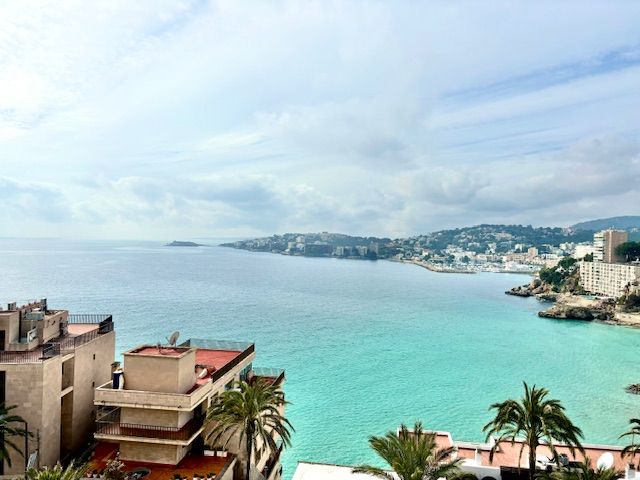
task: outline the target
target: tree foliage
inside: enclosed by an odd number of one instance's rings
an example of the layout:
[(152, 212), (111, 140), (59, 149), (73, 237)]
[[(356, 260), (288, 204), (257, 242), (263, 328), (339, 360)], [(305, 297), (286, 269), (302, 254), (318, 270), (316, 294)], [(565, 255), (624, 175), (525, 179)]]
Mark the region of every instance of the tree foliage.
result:
[[(452, 479), (460, 476), (459, 466), (461, 459), (452, 459), (453, 447), (437, 449), (434, 433), (425, 432), (420, 422), (416, 422), (412, 432), (403, 423), (398, 433), (391, 431), (383, 436), (371, 436), (368, 441), (371, 447), (390, 467), (398, 476), (400, 480), (436, 480), (440, 478)], [(369, 465), (362, 465), (354, 468), (353, 473), (364, 473), (388, 480), (394, 480), (393, 475), (383, 469)]]
[(237, 389), (228, 390), (214, 397), (207, 413), (207, 419), (212, 427), (205, 437), (212, 445), (224, 440), (224, 446), (238, 433), (240, 444), (244, 444), (247, 456), (246, 473), (246, 480), (250, 477), (252, 455), (257, 453), (258, 441), (268, 446), (271, 452), (275, 452), (277, 448), (277, 438), (281, 439), (285, 446), (289, 446), (291, 433), (294, 429), (288, 420), (280, 413), (279, 408), (289, 403), (284, 400), (284, 393), (274, 385), (269, 384), (263, 380), (259, 379), (250, 383), (243, 381), (237, 383)]
[(637, 260), (640, 260), (640, 242), (636, 242), (630, 241), (621, 244), (617, 246), (615, 250), (616, 254), (625, 259), (625, 261), (629, 262)]
[(564, 285), (567, 279), (575, 273), (577, 260), (572, 257), (563, 257), (556, 266), (547, 268), (542, 268), (539, 273), (540, 279), (544, 282), (553, 286), (555, 290), (560, 291)]
[(0, 444), (0, 461), (6, 461), (9, 466), (11, 466), (10, 450), (26, 455), (26, 452), (22, 452), (22, 449), (18, 447), (15, 437), (33, 436), (24, 429), (25, 422), (23, 418), (17, 415), (11, 414), (11, 410), (15, 409), (16, 405), (7, 407), (3, 404), (0, 404), (0, 439), (4, 440)]
[(594, 469), (590, 467), (590, 459), (585, 457), (585, 461), (580, 463), (578, 467), (574, 467), (569, 469), (565, 468), (560, 469), (553, 472), (549, 475), (541, 476), (546, 480), (615, 480), (622, 476), (613, 468), (600, 468)]
[(79, 480), (85, 477), (88, 469), (86, 464), (82, 465), (75, 465), (73, 462), (64, 469), (59, 462), (52, 468), (45, 467), (41, 469), (36, 469), (32, 468), (27, 471), (27, 476), (28, 480)]
[(564, 407), (559, 400), (547, 398), (550, 391), (544, 388), (530, 387), (524, 381), (524, 396), (518, 400), (509, 399), (502, 402), (491, 405), (490, 409), (495, 411), (495, 418), (485, 425), (483, 429), (487, 435), (487, 442), (493, 435), (498, 437), (490, 453), (491, 460), (501, 442), (508, 441), (512, 443), (519, 437), (524, 437), (523, 447), (520, 451), (520, 459), (525, 445), (529, 448), (528, 462), (529, 466), (529, 478), (533, 480), (535, 474), (536, 456), (537, 447), (543, 443), (547, 444), (557, 461), (558, 455), (554, 446), (555, 441), (566, 443), (573, 454), (575, 448), (582, 450), (581, 442), (582, 432), (566, 415)]

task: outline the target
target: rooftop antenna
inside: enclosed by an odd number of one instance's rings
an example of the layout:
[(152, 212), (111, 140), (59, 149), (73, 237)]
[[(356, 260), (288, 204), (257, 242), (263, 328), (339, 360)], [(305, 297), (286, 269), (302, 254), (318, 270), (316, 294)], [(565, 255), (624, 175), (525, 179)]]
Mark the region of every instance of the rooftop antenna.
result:
[(180, 335), (179, 331), (174, 331), (167, 339), (169, 346), (174, 347), (175, 347), (178, 339)]

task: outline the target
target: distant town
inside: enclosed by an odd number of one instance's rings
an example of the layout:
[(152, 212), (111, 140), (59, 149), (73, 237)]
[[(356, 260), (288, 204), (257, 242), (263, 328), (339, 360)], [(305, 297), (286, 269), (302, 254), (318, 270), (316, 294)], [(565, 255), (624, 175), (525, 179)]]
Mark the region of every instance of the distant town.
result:
[[(318, 233), (290, 233), (223, 244), (223, 246), (253, 251), (277, 253), (287, 255), (371, 260), (386, 259), (411, 263), (436, 271), (463, 273), (488, 272), (534, 273), (545, 267), (553, 267), (564, 257), (582, 258), (594, 252), (593, 236), (597, 225), (581, 224), (567, 228), (512, 225), (485, 225), (440, 231), (412, 237), (395, 239), (374, 237), (360, 237), (326, 232)], [(640, 216), (638, 222), (629, 229), (629, 236), (640, 239)]]

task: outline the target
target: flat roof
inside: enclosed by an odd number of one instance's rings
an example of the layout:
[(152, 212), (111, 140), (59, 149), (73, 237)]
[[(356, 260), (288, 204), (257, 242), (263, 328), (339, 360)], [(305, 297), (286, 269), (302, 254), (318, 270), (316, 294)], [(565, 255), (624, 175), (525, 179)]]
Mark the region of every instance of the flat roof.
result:
[[(359, 473), (357, 474), (352, 473), (353, 467), (349, 466), (306, 462), (299, 462), (291, 480), (372, 480), (380, 478), (372, 475)], [(398, 478), (395, 473), (390, 472), (394, 478)]]
[(191, 349), (187, 347), (153, 346), (148, 345), (144, 345), (125, 352), (125, 355), (135, 354), (138, 355), (143, 355), (165, 357), (179, 357)]
[[(466, 459), (474, 459), (476, 451), (480, 453), (482, 460), (482, 465), (501, 467), (514, 467), (528, 468), (528, 454), (529, 450), (525, 445), (522, 452), (522, 456), (519, 462), (520, 450), (523, 446), (523, 439), (517, 439), (512, 443), (508, 441), (501, 442), (498, 449), (494, 454), (492, 463), (489, 459), (491, 446), (485, 443), (461, 442), (455, 442), (448, 432), (433, 432), (436, 436), (436, 443), (439, 448), (444, 448), (453, 446), (457, 447), (458, 457)], [(622, 456), (622, 446), (606, 445), (583, 444), (584, 455), (576, 449), (574, 456), (568, 446), (560, 443), (553, 443), (558, 454), (564, 454), (572, 461), (584, 462), (586, 456), (589, 460), (591, 467), (595, 469), (598, 459), (605, 453), (610, 452), (614, 459), (614, 468), (619, 471), (624, 471), (627, 464), (633, 463), (634, 458)], [(552, 458), (552, 453), (548, 446), (542, 444), (536, 451), (536, 455), (543, 455)]]
[(70, 335), (75, 336), (81, 335), (100, 328), (98, 324), (68, 324), (67, 330)]
[(197, 379), (197, 384), (202, 384), (207, 382), (210, 378), (211, 374), (220, 369), (231, 362), (241, 354), (241, 351), (227, 350), (219, 350), (196, 348), (196, 365), (203, 365), (207, 367), (214, 367), (212, 368), (208, 368), (209, 372), (205, 377)]

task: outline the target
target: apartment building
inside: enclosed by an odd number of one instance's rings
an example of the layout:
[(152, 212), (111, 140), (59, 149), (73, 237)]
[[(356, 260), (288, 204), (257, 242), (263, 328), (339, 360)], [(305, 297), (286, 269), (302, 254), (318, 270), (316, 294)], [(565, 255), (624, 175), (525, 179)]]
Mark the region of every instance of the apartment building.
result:
[[(0, 309), (0, 404), (18, 407), (11, 412), (24, 418), (33, 437), (27, 439), (26, 454), (10, 451), (12, 466), (0, 461), (0, 475), (21, 474), (25, 468), (25, 455), (33, 466), (53, 466), (59, 459), (71, 458), (85, 448), (91, 439), (95, 418), (93, 399), (94, 388), (108, 381), (115, 352), (115, 336), (111, 315), (86, 314), (71, 314), (66, 310), (49, 309), (45, 299), (19, 306), (15, 303), (9, 304), (6, 309)], [(20, 439), (11, 439), (18, 445), (24, 445)]]
[(595, 262), (616, 263), (624, 260), (614, 252), (617, 246), (628, 241), (628, 232), (619, 230), (610, 230), (601, 231), (594, 234), (594, 255), (593, 259)]
[(579, 264), (580, 284), (586, 291), (594, 294), (612, 297), (619, 297), (623, 294), (626, 287), (640, 281), (640, 265), (597, 262), (587, 262), (581, 261)]
[[(279, 385), (284, 381), (284, 370), (254, 368), (255, 347), (252, 343), (191, 339), (177, 346), (143, 345), (123, 353), (123, 368), (116, 371), (112, 380), (101, 385), (95, 390), (95, 404), (98, 408), (95, 439), (99, 441), (94, 462), (99, 468), (119, 451), (119, 459), (129, 467), (144, 466), (156, 473), (165, 467), (168, 478), (176, 474), (190, 475), (194, 473), (214, 474), (217, 480), (234, 479), (234, 472), (239, 471), (244, 455), (237, 437), (224, 445), (205, 446), (205, 416), (213, 396), (234, 387), (235, 382), (259, 377)], [(272, 452), (263, 445), (259, 457), (255, 459), (256, 471), (252, 478), (271, 480), (281, 478), (280, 451)]]

